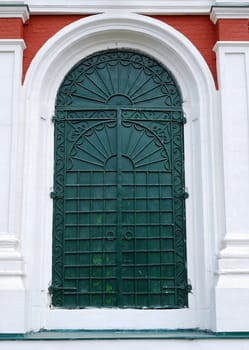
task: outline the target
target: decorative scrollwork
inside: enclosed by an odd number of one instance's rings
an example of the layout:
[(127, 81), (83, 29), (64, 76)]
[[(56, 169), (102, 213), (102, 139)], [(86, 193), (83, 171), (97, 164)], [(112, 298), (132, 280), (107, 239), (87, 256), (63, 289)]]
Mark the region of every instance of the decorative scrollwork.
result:
[(57, 287), (53, 293), (53, 305), (62, 305), (62, 294), (60, 289), (63, 285), (63, 253), (64, 249), (63, 245), (64, 229), (64, 202), (62, 198), (64, 194), (64, 172), (65, 164), (64, 160), (65, 148), (65, 124), (59, 122), (55, 130), (55, 158), (54, 191), (57, 195), (54, 200), (53, 207), (54, 212), (53, 225), (53, 287)]
[(60, 88), (57, 98), (56, 106), (63, 106), (78, 105), (83, 103), (86, 105), (106, 105), (115, 96), (123, 96), (123, 101), (130, 101), (133, 106), (157, 106), (155, 107), (177, 106), (181, 107), (181, 100), (179, 90), (170, 72), (169, 72), (157, 62), (151, 58), (137, 53), (126, 51), (115, 50), (111, 51), (101, 52), (82, 61), (78, 64), (69, 72)]
[(169, 121), (169, 122), (174, 121), (182, 122), (182, 112), (180, 111), (156, 111), (150, 110), (152, 111), (136, 110), (125, 110), (123, 111), (122, 112), (122, 116), (124, 120), (142, 120)]
[(176, 277), (176, 285), (183, 287), (177, 289), (176, 299), (177, 305), (186, 306), (188, 290), (187, 290), (186, 267), (186, 239), (185, 208), (185, 203), (183, 198), (184, 188), (184, 158), (183, 129), (181, 125), (174, 122), (171, 128), (172, 138), (172, 150), (174, 161), (173, 168), (173, 192), (175, 197), (174, 200), (174, 223), (175, 249)]

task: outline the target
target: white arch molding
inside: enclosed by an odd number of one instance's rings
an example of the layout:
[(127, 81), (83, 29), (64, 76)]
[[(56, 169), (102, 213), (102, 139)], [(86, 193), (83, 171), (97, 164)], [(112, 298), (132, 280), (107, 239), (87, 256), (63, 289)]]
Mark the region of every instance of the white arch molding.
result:
[[(215, 88), (212, 76), (204, 59), (188, 39), (171, 27), (157, 20), (145, 16), (128, 13), (111, 13), (96, 15), (77, 21), (65, 27), (49, 40), (40, 50), (33, 60), (27, 73), (24, 85), (25, 151), (25, 160), (23, 222), (24, 255), (27, 263), (27, 287), (29, 291), (27, 302), (27, 329), (142, 329), (211, 328), (212, 308), (211, 290), (213, 283), (213, 258), (215, 223), (215, 211), (214, 198), (215, 188), (213, 168), (214, 158), (214, 124)], [(189, 297), (189, 308), (177, 310), (140, 310), (100, 309), (68, 310), (50, 309), (49, 302), (48, 287), (51, 281), (52, 227), (52, 201), (49, 196), (53, 185), (53, 124), (51, 120), (54, 110), (56, 94), (63, 79), (72, 66), (85, 57), (95, 52), (114, 48), (127, 48), (140, 51), (155, 58), (170, 70), (179, 84), (183, 98), (183, 108), (188, 121), (185, 127), (185, 162), (186, 184), (190, 197), (186, 202), (187, 220), (187, 237), (188, 275), (193, 287), (193, 293)]]

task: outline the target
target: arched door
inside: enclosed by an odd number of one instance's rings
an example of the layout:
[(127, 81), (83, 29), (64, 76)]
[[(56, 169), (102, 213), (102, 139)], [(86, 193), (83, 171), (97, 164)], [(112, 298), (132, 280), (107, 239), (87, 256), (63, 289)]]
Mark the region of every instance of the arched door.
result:
[(53, 306), (68, 308), (101, 307), (162, 308), (177, 308), (186, 307), (188, 290), (186, 266), (183, 125), (184, 121), (179, 90), (171, 74), (156, 61), (142, 54), (126, 50), (109, 50), (88, 57), (75, 66), (66, 76), (58, 92), (56, 104), (55, 125), (54, 211), (53, 234), (53, 264), (51, 293)]

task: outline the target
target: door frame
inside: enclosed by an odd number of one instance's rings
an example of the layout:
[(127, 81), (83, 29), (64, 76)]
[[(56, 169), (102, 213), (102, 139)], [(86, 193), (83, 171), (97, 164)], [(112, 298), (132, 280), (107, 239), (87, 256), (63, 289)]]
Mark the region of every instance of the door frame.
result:
[[(27, 295), (27, 329), (47, 328), (52, 329), (115, 329), (201, 328), (206, 329), (214, 327), (212, 321), (214, 306), (211, 290), (214, 283), (214, 253), (217, 249), (215, 242), (217, 231), (218, 216), (222, 210), (216, 203), (217, 189), (217, 175), (214, 171), (214, 164), (219, 160), (220, 154), (217, 142), (220, 127), (216, 119), (216, 94), (215, 85), (210, 71), (203, 57), (188, 39), (171, 27), (155, 19), (130, 13), (111, 13), (91, 16), (75, 22), (61, 30), (44, 45), (35, 57), (27, 73), (24, 85), (25, 151), (23, 188), (25, 193), (22, 217), (23, 252), (27, 263), (26, 274), (26, 286), (31, 291)], [(185, 163), (186, 185), (191, 196), (186, 204), (187, 226), (187, 240), (188, 270), (193, 290), (189, 300), (189, 308), (182, 310), (90, 310), (71, 311), (55, 310), (49, 307), (50, 301), (47, 289), (51, 280), (52, 202), (48, 195), (52, 191), (53, 177), (53, 125), (51, 121), (54, 111), (56, 93), (66, 73), (79, 61), (90, 54), (112, 48), (126, 48), (139, 51), (152, 56), (171, 71), (180, 87), (183, 98), (183, 109), (187, 122), (185, 129)]]

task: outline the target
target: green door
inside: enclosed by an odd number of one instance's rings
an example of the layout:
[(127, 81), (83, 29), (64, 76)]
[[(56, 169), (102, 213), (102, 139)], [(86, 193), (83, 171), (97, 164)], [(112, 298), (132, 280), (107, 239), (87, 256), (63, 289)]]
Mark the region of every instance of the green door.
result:
[(176, 83), (170, 73), (158, 63), (150, 58), (134, 52), (121, 50), (112, 50), (96, 54), (82, 61), (71, 70), (63, 81), (57, 96), (55, 122), (55, 156), (53, 241), (52, 302), (54, 306), (68, 308), (100, 307), (163, 308), (179, 308), (188, 306), (187, 295), (188, 291), (186, 265), (183, 142), (183, 119), (180, 94)]

